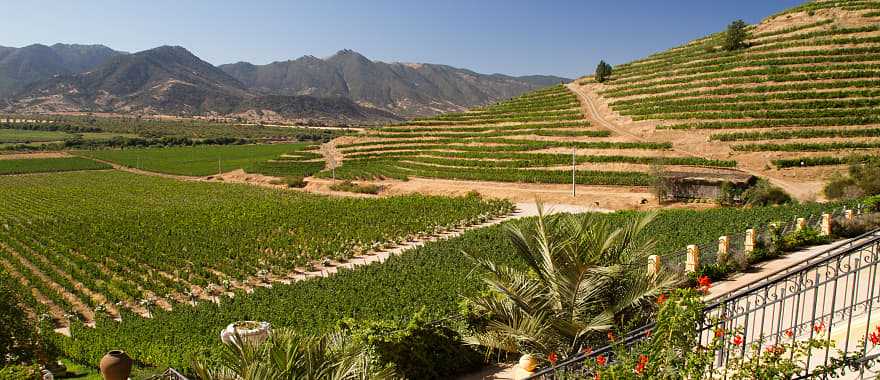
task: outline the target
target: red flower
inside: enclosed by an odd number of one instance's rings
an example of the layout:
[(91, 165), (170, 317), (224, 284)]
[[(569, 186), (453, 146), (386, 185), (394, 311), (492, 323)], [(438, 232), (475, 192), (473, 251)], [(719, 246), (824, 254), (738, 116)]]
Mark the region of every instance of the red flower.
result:
[(607, 359), (604, 355), (600, 355), (596, 357), (596, 363), (600, 366), (605, 366), (606, 362), (607, 364)]
[(877, 345), (879, 342), (880, 344), (880, 334), (879, 334), (876, 332), (872, 332), (870, 335), (870, 340), (872, 344)]
[(558, 359), (558, 355), (554, 352), (551, 352), (548, 356), (548, 360), (550, 361), (551, 365), (555, 366), (556, 363)]
[(652, 335), (652, 329), (651, 331), (650, 329), (646, 331), (645, 334), (646, 337), (651, 337)]
[(738, 346), (742, 344), (743, 343), (743, 339), (742, 336), (738, 335), (737, 335), (733, 337), (732, 342), (733, 345)]
[(649, 360), (648, 356), (645, 355), (640, 353), (638, 361), (633, 371), (637, 374), (642, 374)]
[(825, 329), (825, 325), (824, 321), (820, 321), (820, 323), (816, 324), (814, 324), (813, 328), (815, 332), (816, 333), (820, 333)]
[(662, 305), (668, 298), (669, 297), (665, 294), (661, 294), (657, 299), (656, 301), (658, 305)]
[(614, 332), (610, 331), (607, 333), (607, 337), (610, 342), (614, 342), (615, 340)]
[(596, 372), (594, 376), (594, 380), (601, 380), (601, 374), (598, 372)]
[(789, 338), (792, 338), (793, 336), (793, 332), (791, 328), (790, 328), (785, 331), (785, 335)]
[(723, 336), (724, 334), (724, 329), (722, 328), (716, 328), (714, 332), (714, 336), (717, 338), (719, 338)]
[(698, 289), (702, 292), (708, 294), (710, 287), (711, 289), (712, 283), (709, 277), (705, 275), (698, 277)]
[(590, 355), (592, 353), (593, 349), (591, 346), (589, 347), (583, 348), (582, 351), (585, 355)]

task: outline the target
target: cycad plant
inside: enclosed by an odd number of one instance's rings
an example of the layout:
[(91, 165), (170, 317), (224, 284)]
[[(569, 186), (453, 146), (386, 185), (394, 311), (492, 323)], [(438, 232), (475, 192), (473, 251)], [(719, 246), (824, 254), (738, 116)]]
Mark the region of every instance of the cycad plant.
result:
[(598, 338), (609, 337), (613, 328), (641, 322), (655, 307), (657, 298), (679, 284), (679, 277), (667, 274), (648, 275), (648, 256), (654, 254), (654, 241), (643, 232), (656, 216), (651, 214), (618, 224), (591, 214), (574, 215), (570, 214), (546, 215), (539, 204), (539, 215), (534, 221), (523, 225), (511, 224), (506, 227), (518, 258), (526, 267), (500, 264), (477, 252), (465, 253), (485, 272), (484, 279), (490, 287), (490, 291), (469, 299), (472, 310), (487, 321), (472, 338), (475, 344), (511, 352), (536, 353), (551, 355), (574, 354)]
[(256, 345), (235, 338), (236, 344), (228, 345), (219, 366), (213, 367), (204, 362), (196, 361), (193, 367), (199, 379), (210, 380), (373, 380), (396, 379), (393, 368), (379, 367), (372, 361), (367, 349), (362, 345), (352, 342), (348, 336), (338, 332), (317, 336), (302, 335), (290, 330), (274, 331), (266, 342)]

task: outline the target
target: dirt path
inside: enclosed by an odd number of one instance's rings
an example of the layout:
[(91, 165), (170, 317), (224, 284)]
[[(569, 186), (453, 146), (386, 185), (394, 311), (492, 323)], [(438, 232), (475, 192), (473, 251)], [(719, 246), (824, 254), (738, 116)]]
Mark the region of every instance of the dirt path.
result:
[[(595, 102), (596, 95), (589, 91), (585, 87), (573, 82), (566, 85), (569, 89), (575, 93), (582, 104), (582, 109), (587, 118), (598, 125), (611, 131), (631, 138), (639, 142), (653, 142), (643, 136), (630, 132), (625, 128), (605, 118), (599, 111), (598, 107)], [(806, 199), (815, 195), (814, 189), (808, 189), (801, 185), (784, 180), (777, 177), (769, 176), (765, 173), (752, 169), (738, 165), (737, 170), (747, 173), (754, 176), (765, 178), (773, 184), (778, 186), (799, 199)], [(702, 153), (700, 149), (700, 144), (686, 144), (692, 149), (686, 149), (677, 144), (673, 144), (673, 150), (680, 153), (693, 157), (708, 159), (718, 159), (720, 158)]]

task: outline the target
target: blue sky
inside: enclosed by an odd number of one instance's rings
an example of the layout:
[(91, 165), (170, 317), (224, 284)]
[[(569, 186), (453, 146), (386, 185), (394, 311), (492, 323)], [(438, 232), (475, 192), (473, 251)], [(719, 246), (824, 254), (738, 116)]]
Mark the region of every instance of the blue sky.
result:
[(739, 18), (751, 23), (784, 9), (800, 4), (803, 0), (558, 0), (416, 0), (402, 1), (368, 0), (353, 1), (315, 0), (282, 1), (278, 0), (224, 1), (181, 0), (81, 1), (1, 0), (3, 10), (0, 25), (0, 45), (19, 47), (35, 43), (101, 43), (116, 49), (134, 52), (162, 45), (181, 45), (210, 63), (218, 64), (247, 61), (259, 64), (311, 55), (324, 58), (343, 48), (353, 49), (374, 60), (442, 63), (486, 73), (524, 74), (550, 74), (574, 77), (593, 71), (600, 58), (614, 64), (627, 62), (722, 29), (732, 20)]

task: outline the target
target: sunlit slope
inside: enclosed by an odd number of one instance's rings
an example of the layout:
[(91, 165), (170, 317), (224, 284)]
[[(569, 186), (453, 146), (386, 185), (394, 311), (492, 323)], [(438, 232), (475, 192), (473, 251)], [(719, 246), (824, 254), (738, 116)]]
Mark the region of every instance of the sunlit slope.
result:
[[(816, 181), (840, 170), (841, 166), (821, 168), (810, 166), (841, 164), (880, 155), (880, 1), (813, 1), (776, 15), (748, 28), (748, 48), (729, 52), (722, 49), (724, 33), (715, 34), (637, 61), (615, 67), (611, 79), (600, 85), (588, 79), (577, 82), (597, 103), (605, 118), (650, 141), (672, 141), (675, 147), (715, 159), (734, 159), (743, 167), (768, 175), (790, 180)], [(798, 169), (777, 170), (794, 166)]]
[(673, 152), (669, 143), (626, 141), (609, 130), (595, 126), (583, 116), (581, 101), (566, 86), (557, 85), (489, 106), (461, 113), (446, 114), (412, 121), (402, 125), (389, 126), (360, 137), (336, 140), (336, 148), (344, 157), (343, 164), (335, 173), (338, 178), (371, 180), (376, 179), (441, 178), (445, 179), (535, 183), (570, 183), (573, 157), (577, 167), (576, 180), (582, 184), (613, 185), (646, 185), (650, 183), (649, 171), (652, 165), (693, 165), (731, 167), (737, 163), (729, 160), (708, 160)]

